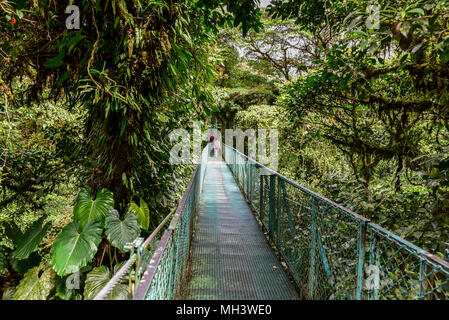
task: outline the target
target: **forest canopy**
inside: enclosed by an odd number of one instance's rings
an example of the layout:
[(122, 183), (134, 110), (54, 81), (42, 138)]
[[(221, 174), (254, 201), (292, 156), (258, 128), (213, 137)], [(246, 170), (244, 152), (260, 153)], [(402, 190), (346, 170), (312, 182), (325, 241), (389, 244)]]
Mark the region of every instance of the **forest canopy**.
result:
[[(192, 119), (221, 128), (277, 128), (280, 133), (279, 172), (362, 215), (411, 242), (443, 257), (449, 237), (449, 2), (445, 0), (392, 1), (304, 0), (272, 1), (264, 8), (258, 0), (179, 0), (155, 1), (135, 0), (75, 1), (41, 0), (26, 1), (0, 0), (0, 291), (3, 297), (17, 299), (91, 299), (96, 295), (94, 279), (109, 279), (128, 256), (124, 245), (130, 240), (150, 234), (178, 203), (194, 169), (192, 165), (177, 166), (170, 163), (170, 131), (179, 128), (193, 129)], [(69, 291), (64, 285), (66, 278), (76, 272), (82, 273), (83, 288)], [(69, 29), (66, 22), (74, 11), (66, 10), (72, 4), (79, 9), (79, 28)], [(26, 296), (25, 285), (37, 279), (42, 287)], [(114, 291), (117, 297), (127, 298), (127, 289)], [(89, 247), (77, 245), (75, 239), (95, 244)]]

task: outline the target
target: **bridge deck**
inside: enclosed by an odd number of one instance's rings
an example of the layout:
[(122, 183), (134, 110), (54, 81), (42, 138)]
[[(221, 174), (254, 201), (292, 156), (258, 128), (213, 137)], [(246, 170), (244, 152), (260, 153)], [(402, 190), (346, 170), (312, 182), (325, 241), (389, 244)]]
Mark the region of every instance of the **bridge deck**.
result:
[(270, 300), (283, 300), (298, 299), (295, 289), (288, 279), (239, 189), (229, 169), (223, 161), (211, 161), (207, 164), (203, 189), (200, 200), (198, 218), (192, 243), (191, 270), (191, 276), (187, 291), (187, 299), (203, 299), (226, 300), (240, 299), (255, 300), (263, 299)]

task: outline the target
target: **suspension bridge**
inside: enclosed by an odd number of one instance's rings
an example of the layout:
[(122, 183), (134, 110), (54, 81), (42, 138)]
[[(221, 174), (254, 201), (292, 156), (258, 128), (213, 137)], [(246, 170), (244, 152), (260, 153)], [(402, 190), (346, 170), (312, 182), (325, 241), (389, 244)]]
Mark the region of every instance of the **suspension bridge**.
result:
[(196, 167), (185, 192), (178, 206), (146, 240), (139, 238), (127, 246), (131, 257), (98, 294), (96, 300), (108, 299), (110, 293), (118, 283), (128, 283), (132, 300), (202, 299), (207, 300), (291, 300), (299, 299), (314, 300), (406, 300), (445, 300), (449, 298), (449, 263), (437, 256), (433, 255), (351, 211), (317, 194), (246, 156), (230, 146), (224, 145), (223, 158), (211, 158), (208, 147), (204, 149), (200, 162)]

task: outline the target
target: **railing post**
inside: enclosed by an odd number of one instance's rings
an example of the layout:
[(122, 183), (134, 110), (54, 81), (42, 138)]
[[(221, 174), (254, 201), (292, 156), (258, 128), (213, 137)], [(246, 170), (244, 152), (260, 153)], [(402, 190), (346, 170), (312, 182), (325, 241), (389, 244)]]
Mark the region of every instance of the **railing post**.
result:
[(274, 238), (275, 218), (275, 209), (276, 211), (275, 202), (275, 182), (276, 176), (272, 174), (271, 176), (270, 174), (270, 182), (269, 203), (269, 229), (271, 237)]
[(241, 185), (241, 163), (240, 159), (241, 161), (240, 153), (239, 155), (236, 151), (236, 160), (237, 158), (236, 162), (238, 163), (237, 166), (237, 180), (239, 185)]
[(362, 221), (359, 223), (358, 234), (358, 246), (357, 244), (358, 252), (357, 277), (356, 300), (361, 300), (363, 285), (363, 270), (365, 255), (365, 250), (366, 228), (366, 221)]
[(237, 184), (238, 182), (238, 156), (237, 151), (234, 151), (234, 161), (235, 169), (234, 174), (236, 178)]
[(178, 247), (177, 243), (173, 240), (175, 240), (173, 234), (172, 235), (171, 239), (172, 245), (171, 243), (172, 249), (171, 247), (170, 253), (166, 253), (166, 254), (170, 254), (170, 259), (168, 281), (168, 287), (166, 300), (172, 300), (173, 294), (173, 284), (176, 279), (174, 279), (175, 274), (173, 273), (174, 265), (174, 246)]
[(261, 220), (263, 219), (264, 199), (264, 175), (259, 174), (260, 183), (259, 196), (259, 207), (260, 207), (259, 211), (259, 215)]
[(369, 262), (370, 266), (375, 266), (376, 268), (375, 280), (374, 285), (372, 282), (369, 289), (368, 294), (368, 299), (371, 300), (378, 300), (379, 294), (380, 279), (379, 260), (379, 251), (377, 243), (377, 238), (374, 233), (371, 233), (370, 240), (370, 247)]
[(310, 257), (309, 280), (309, 299), (313, 299), (314, 295), (315, 285), (316, 280), (315, 271), (316, 248), (317, 242), (317, 232), (316, 209), (316, 200), (313, 196), (312, 201), (311, 216), (312, 220), (311, 225), (311, 234)]
[(250, 203), (251, 203), (252, 198), (251, 193), (251, 167), (250, 162), (247, 158), (247, 197)]
[(136, 291), (138, 284), (140, 283), (141, 277), (139, 270), (142, 260), (143, 252), (141, 247), (139, 246), (136, 251), (137, 257), (135, 271), (135, 283), (132, 294)]
[(424, 288), (424, 282), (426, 278), (426, 266), (425, 261), (424, 259), (420, 259), (420, 263), (419, 280), (419, 295), (418, 300), (423, 300), (425, 294), (426, 288)]
[(240, 180), (239, 178), (240, 174), (238, 173), (240, 173), (239, 156), (236, 150), (235, 155), (235, 167), (236, 165), (235, 173), (236, 179), (238, 184), (240, 184)]
[(233, 173), (235, 177), (236, 175), (236, 151), (234, 150), (232, 150), (232, 163)]
[(277, 233), (277, 240), (278, 246), (280, 251), (282, 251), (281, 246), (282, 242), (281, 237), (281, 225), (282, 205), (282, 197), (281, 190), (282, 192), (281, 185), (281, 178), (277, 176), (277, 211), (275, 215), (275, 221)]
[(249, 199), (249, 163), (248, 158), (245, 158), (245, 168), (246, 176), (245, 174), (246, 178), (246, 187), (245, 191), (247, 199)]

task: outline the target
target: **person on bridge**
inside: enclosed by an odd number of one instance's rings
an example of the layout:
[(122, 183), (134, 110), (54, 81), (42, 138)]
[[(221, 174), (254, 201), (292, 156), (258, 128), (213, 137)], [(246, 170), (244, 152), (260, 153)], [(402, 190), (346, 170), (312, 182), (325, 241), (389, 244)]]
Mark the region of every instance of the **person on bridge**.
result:
[(212, 135), (210, 136), (209, 147), (209, 156), (212, 157), (212, 153), (214, 145), (214, 136)]

